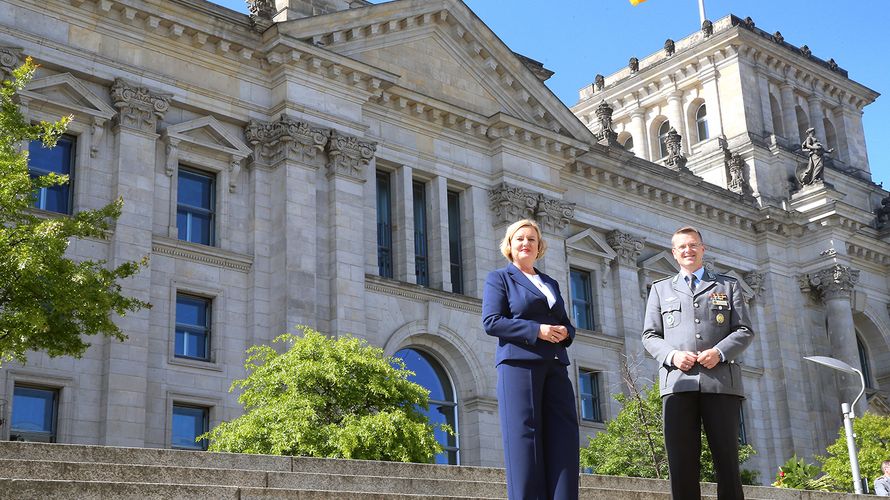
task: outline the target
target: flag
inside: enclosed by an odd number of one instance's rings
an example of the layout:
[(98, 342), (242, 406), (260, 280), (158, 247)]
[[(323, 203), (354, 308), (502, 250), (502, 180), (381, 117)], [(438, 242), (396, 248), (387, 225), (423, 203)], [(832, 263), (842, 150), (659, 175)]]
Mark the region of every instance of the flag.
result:
[(641, 3), (647, 0), (629, 0), (632, 5), (635, 6), (636, 6)]

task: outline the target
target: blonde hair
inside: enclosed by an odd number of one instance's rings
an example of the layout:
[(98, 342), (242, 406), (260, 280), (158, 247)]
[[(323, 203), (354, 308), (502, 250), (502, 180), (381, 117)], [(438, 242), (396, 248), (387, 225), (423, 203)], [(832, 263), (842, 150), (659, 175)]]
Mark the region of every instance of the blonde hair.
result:
[(501, 253), (511, 262), (513, 262), (511, 250), (511, 242), (512, 238), (518, 230), (524, 227), (531, 227), (536, 231), (538, 238), (538, 252), (536, 258), (541, 258), (545, 253), (547, 246), (540, 229), (538, 225), (534, 220), (528, 219), (523, 219), (513, 223), (506, 228), (505, 235), (500, 246)]

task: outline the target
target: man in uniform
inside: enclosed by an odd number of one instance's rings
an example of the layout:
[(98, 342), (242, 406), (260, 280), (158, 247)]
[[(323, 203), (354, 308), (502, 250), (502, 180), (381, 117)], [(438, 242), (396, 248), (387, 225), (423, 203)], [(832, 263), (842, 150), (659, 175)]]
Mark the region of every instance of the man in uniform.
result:
[(874, 488), (876, 496), (881, 496), (890, 497), (890, 460), (884, 460), (881, 465), (883, 475), (874, 481)]
[(659, 382), (663, 405), (664, 432), (673, 500), (700, 500), (700, 431), (702, 424), (712, 452), (717, 479), (719, 500), (739, 500), (744, 499), (739, 470), (738, 445), (740, 405), (743, 398), (741, 367), (735, 361), (752, 341), (753, 333), (738, 282), (730, 277), (709, 272), (703, 268), (704, 247), (700, 232), (691, 227), (683, 227), (675, 232), (672, 238), (672, 253), (682, 270), (677, 275), (654, 282), (649, 295), (642, 336), (644, 347), (659, 363)]

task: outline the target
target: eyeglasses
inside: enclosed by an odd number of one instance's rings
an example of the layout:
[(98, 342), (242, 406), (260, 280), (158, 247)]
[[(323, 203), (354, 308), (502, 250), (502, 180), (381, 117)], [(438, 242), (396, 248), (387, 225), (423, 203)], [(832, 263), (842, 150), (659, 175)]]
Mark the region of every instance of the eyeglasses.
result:
[(675, 250), (681, 251), (686, 250), (690, 250), (694, 251), (699, 249), (703, 247), (703, 244), (697, 243), (689, 243), (691, 244), (686, 244), (674, 247)]

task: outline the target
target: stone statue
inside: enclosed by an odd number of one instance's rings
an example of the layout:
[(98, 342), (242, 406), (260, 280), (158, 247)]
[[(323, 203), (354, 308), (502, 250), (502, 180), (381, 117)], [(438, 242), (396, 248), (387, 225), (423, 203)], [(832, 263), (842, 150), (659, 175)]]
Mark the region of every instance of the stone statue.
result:
[(879, 229), (890, 226), (890, 195), (881, 200), (881, 206), (875, 210), (876, 220), (876, 225)]
[(774, 40), (781, 45), (784, 41), (784, 37), (781, 33), (780, 31), (776, 31), (773, 35)]
[(599, 91), (603, 90), (604, 86), (604, 76), (598, 73), (595, 77), (594, 84), (597, 91)]
[(629, 68), (632, 73), (636, 73), (639, 69), (639, 62), (638, 58), (632, 56), (629, 60), (629, 65), (628, 63)]
[(671, 56), (675, 53), (675, 42), (671, 39), (670, 38), (665, 41), (664, 45), (664, 49), (666, 56), (670, 57)]
[(676, 171), (687, 171), (689, 170), (685, 167), (687, 160), (681, 151), (681, 135), (672, 127), (671, 127), (664, 140), (668, 154), (665, 160), (665, 165)]
[(706, 38), (712, 35), (713, 35), (713, 23), (709, 20), (705, 19), (702, 23), (701, 30)]
[(815, 137), (815, 129), (811, 127), (806, 130), (807, 137), (801, 145), (801, 150), (810, 156), (806, 169), (802, 170), (797, 173), (797, 178), (801, 185), (811, 185), (823, 179), (824, 163), (824, 154), (834, 152), (833, 148), (826, 150), (822, 143)]
[(806, 45), (802, 45), (800, 48), (801, 53), (806, 57), (811, 57), (812, 53), (811, 49)]
[(597, 108), (595, 112), (600, 124), (600, 131), (595, 135), (601, 144), (611, 146), (618, 145), (617, 140), (617, 133), (613, 130), (612, 120), (613, 108), (610, 106), (603, 100)]

